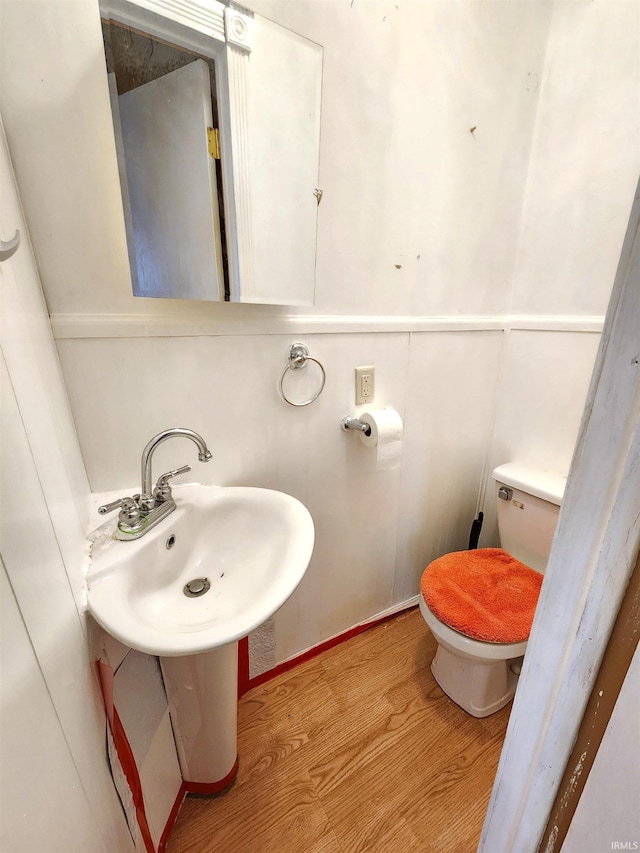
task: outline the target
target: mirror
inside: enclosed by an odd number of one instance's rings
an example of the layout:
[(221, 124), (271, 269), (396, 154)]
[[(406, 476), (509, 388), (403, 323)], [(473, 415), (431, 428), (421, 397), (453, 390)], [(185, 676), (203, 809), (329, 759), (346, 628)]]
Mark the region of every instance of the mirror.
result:
[(229, 298), (228, 271), (222, 252), (222, 235), (218, 189), (220, 185), (219, 161), (209, 147), (209, 140), (215, 126), (215, 63), (115, 23), (103, 21), (103, 33), (133, 290), (135, 296), (220, 300)]
[(322, 47), (255, 14), (211, 0), (206, 10), (188, 0), (176, 0), (169, 11), (163, 0), (140, 0), (141, 6), (119, 0), (103, 0), (101, 11), (133, 295), (287, 305), (314, 304), (316, 229), (320, 192), (318, 181)]

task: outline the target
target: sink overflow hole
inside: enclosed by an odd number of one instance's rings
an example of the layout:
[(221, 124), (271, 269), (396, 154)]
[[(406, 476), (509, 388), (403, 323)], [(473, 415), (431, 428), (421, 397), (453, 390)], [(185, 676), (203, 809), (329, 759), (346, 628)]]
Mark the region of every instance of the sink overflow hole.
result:
[(198, 597), (205, 594), (209, 590), (211, 585), (209, 580), (206, 578), (197, 578), (188, 582), (183, 589), (185, 596), (190, 597)]
[(168, 550), (172, 548), (175, 545), (176, 539), (175, 535), (172, 535), (167, 539), (166, 543), (166, 547)]

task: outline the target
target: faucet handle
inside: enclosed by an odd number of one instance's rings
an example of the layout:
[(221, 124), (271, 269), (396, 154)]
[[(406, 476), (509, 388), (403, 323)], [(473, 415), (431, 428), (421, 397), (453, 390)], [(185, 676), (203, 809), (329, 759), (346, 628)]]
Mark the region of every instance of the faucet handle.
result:
[(135, 499), (128, 497), (124, 497), (105, 505), (100, 506), (97, 511), (101, 514), (106, 514), (121, 506), (119, 516), (119, 522), (125, 523), (131, 525), (138, 521), (140, 517), (140, 509)]
[(161, 502), (168, 500), (171, 496), (171, 488), (168, 484), (169, 479), (191, 470), (191, 466), (186, 465), (176, 469), (172, 470), (160, 476), (153, 491), (156, 500)]
[(161, 481), (166, 484), (166, 481), (169, 479), (192, 470), (190, 465), (186, 465), (176, 469), (172, 470), (166, 473), (161, 475), (158, 479), (158, 485), (160, 485)]
[(102, 514), (106, 514), (114, 510), (119, 507), (125, 507), (125, 501), (132, 500), (129, 498), (120, 498), (112, 502), (98, 507), (98, 513), (102, 515)]
[(118, 507), (122, 505), (122, 498), (115, 501), (104, 505), (103, 505), (98, 508), (98, 513), (102, 515), (102, 514), (106, 514), (112, 511)]

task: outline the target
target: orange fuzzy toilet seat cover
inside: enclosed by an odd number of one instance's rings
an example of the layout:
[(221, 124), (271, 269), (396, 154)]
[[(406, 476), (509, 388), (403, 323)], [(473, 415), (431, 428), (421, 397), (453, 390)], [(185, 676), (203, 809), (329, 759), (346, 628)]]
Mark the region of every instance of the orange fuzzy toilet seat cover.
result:
[(420, 588), (426, 604), (436, 617), (460, 633), (477, 640), (506, 644), (521, 642), (528, 639), (538, 598), (543, 576), (498, 547), (449, 553), (433, 561), (423, 572)]

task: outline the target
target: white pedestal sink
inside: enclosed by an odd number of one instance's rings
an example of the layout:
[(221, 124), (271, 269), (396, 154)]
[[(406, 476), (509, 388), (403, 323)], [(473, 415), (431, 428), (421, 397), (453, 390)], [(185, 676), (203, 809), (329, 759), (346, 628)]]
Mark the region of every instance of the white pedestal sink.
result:
[(187, 485), (174, 487), (175, 511), (140, 539), (123, 542), (108, 534), (95, 541), (88, 577), (88, 608), (98, 623), (117, 639), (135, 649), (160, 657), (186, 790), (215, 794), (231, 782), (236, 768), (237, 641), (268, 619), (289, 597), (303, 577), (313, 551), (314, 529), (310, 514), (298, 500), (280, 492), (257, 488)]

